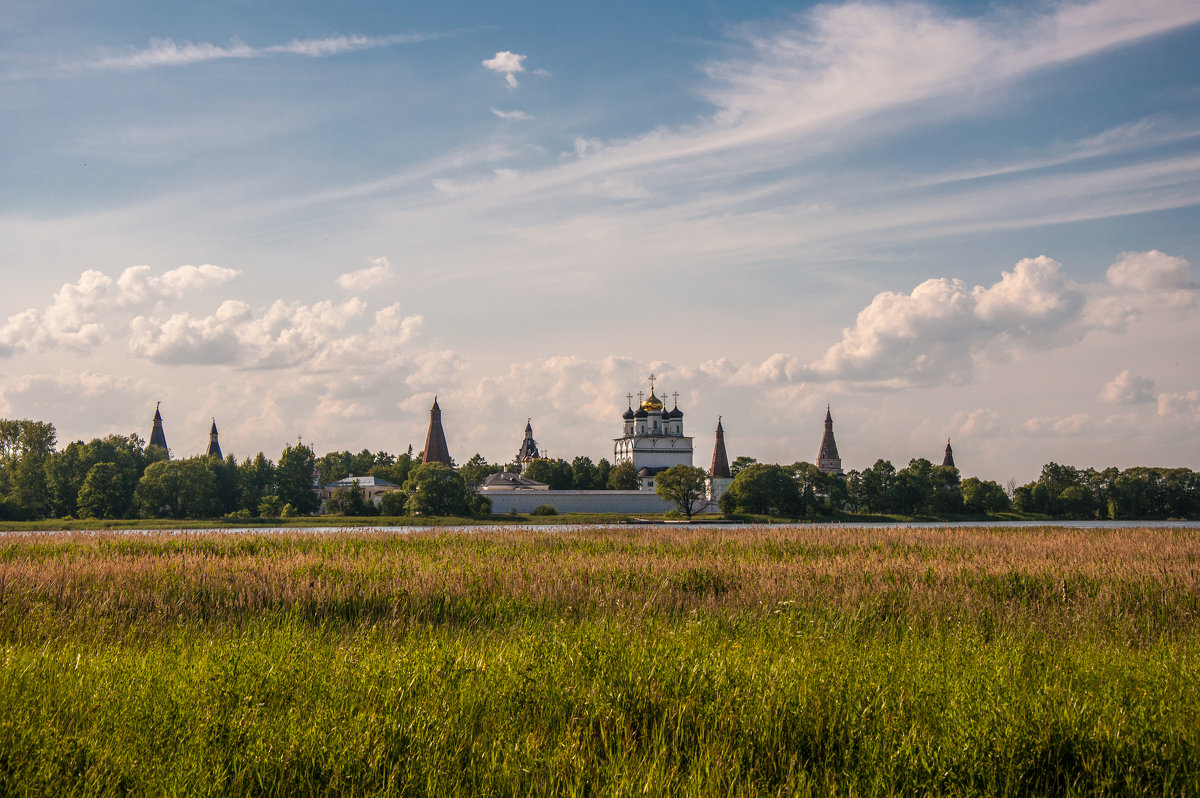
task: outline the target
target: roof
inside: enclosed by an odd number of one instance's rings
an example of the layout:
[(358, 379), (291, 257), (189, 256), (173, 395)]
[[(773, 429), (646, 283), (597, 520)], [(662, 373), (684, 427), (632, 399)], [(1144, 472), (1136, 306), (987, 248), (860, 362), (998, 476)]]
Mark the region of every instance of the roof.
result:
[(719, 417), (716, 432), (716, 436), (712, 463), (709, 472), (709, 476), (719, 478), (731, 478), (731, 473), (725, 446), (722, 423)]
[(480, 490), (545, 490), (549, 488), (548, 484), (533, 480), (513, 472), (500, 472), (488, 476), (479, 486)]
[(152, 429), (149, 440), (148, 445), (160, 446), (164, 449), (169, 451), (165, 438), (162, 420), (159, 409), (159, 405), (157, 402), (153, 422)]
[(441, 412), (436, 396), (430, 412), (430, 423), (421, 463), (440, 462), (447, 465), (452, 463), (442, 426), (441, 417)]
[(396, 488), (400, 486), (387, 480), (372, 476), (357, 476), (351, 475), (344, 478), (328, 484), (320, 486), (321, 489), (326, 489), (347, 488), (351, 487), (357, 482), (359, 486), (364, 489), (369, 488)]

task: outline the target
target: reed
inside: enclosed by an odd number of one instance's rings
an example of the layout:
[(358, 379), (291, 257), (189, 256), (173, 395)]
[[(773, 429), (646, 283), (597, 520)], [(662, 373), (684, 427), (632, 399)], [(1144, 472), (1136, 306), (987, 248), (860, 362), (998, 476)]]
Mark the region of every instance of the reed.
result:
[(0, 793), (537, 794), (986, 793), (1186, 793), (1200, 790), (1200, 531), (1193, 529), (860, 529), (766, 526), (751, 528), (492, 529), (471, 533), (53, 533), (0, 537)]

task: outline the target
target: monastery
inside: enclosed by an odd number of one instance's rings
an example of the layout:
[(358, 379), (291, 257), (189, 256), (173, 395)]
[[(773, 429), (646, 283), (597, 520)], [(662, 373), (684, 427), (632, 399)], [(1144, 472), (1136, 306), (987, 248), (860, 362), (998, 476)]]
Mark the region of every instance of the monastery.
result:
[[(654, 493), (656, 475), (676, 465), (693, 466), (693, 438), (684, 433), (684, 413), (678, 406), (678, 393), (672, 394), (673, 406), (669, 411), (656, 393), (656, 376), (649, 376), (650, 393), (638, 392), (638, 408), (633, 407), (633, 394), (626, 394), (628, 406), (621, 419), (621, 435), (613, 439), (613, 466), (631, 462), (639, 485), (636, 490), (550, 490), (548, 485), (523, 476), (526, 467), (543, 457), (533, 436), (532, 419), (528, 419), (515, 460), (518, 470), (490, 475), (477, 489), (491, 500), (493, 514), (527, 513), (544, 504), (563, 512), (637, 514), (666, 512), (674, 506)], [(706, 476), (706, 504), (695, 512), (717, 512), (717, 503), (733, 480), (725, 444), (723, 423), (718, 417), (711, 463)], [(431, 408), (429, 425), (421, 462), (452, 464), (442, 422), (442, 412), (436, 397)], [(834, 435), (831, 407), (827, 406), (823, 435), (815, 462), (822, 473), (845, 476)], [(359, 481), (369, 499), (377, 503), (382, 493), (400, 486), (372, 477), (349, 477), (341, 482)], [(157, 402), (148, 443), (168, 450), (161, 413)], [(210, 428), (207, 456), (222, 457), (215, 417)], [(314, 487), (325, 500), (341, 483), (319, 486), (314, 480)], [(953, 449), (947, 439), (942, 465), (954, 467)]]

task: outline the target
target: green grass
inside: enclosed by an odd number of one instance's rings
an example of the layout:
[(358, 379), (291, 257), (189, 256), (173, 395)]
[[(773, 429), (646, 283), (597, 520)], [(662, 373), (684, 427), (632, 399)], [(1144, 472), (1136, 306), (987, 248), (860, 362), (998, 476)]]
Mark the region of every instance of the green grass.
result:
[(792, 527), (708, 530), (636, 528), (389, 534), (30, 535), (0, 540), (0, 794), (633, 794), (1196, 794), (1200, 786), (1200, 535), (1197, 530), (846, 530)]

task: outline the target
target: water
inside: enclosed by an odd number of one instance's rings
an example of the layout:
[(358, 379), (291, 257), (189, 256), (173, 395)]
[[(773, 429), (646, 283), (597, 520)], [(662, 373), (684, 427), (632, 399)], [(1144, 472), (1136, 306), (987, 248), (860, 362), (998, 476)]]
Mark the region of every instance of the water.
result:
[[(162, 534), (185, 536), (211, 534), (277, 534), (295, 532), (322, 534), (353, 532), (363, 534), (381, 533), (400, 534), (428, 531), (471, 533), (512, 528), (548, 532), (559, 532), (582, 528), (615, 530), (636, 526), (681, 527), (685, 524), (654, 522), (640, 524), (631, 522), (627, 524), (609, 523), (583, 524), (529, 524), (495, 525), (467, 524), (435, 527), (414, 525), (374, 526), (244, 527), (165, 529), (137, 529), (75, 530), (73, 534), (93, 535), (101, 533), (112, 533), (132, 536)], [(1046, 527), (1089, 530), (1127, 528), (1200, 529), (1200, 521), (1131, 521), (1083, 520), (1079, 521), (987, 521), (941, 522), (845, 522), (802, 524), (775, 524), (775, 526), (802, 526), (806, 528), (871, 529), (917, 529), (955, 527), (1028, 528)], [(721, 523), (700, 522), (685, 526), (692, 529), (733, 529), (765, 526), (760, 524)], [(0, 531), (0, 536), (51, 534), (62, 530), (39, 530)]]

